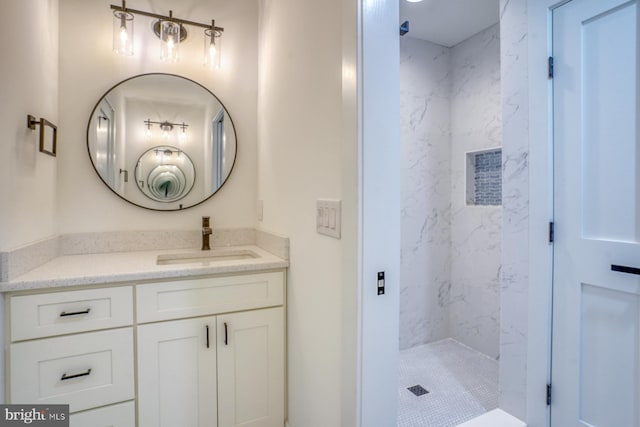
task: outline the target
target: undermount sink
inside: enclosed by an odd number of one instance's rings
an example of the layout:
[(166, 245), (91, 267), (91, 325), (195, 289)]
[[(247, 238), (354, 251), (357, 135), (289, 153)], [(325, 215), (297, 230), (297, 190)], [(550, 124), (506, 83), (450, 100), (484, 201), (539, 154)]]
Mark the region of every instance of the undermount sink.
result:
[(226, 249), (214, 249), (214, 250), (185, 253), (169, 254), (158, 255), (156, 265), (171, 265), (176, 264), (199, 263), (205, 264), (219, 262), (260, 258), (261, 256), (252, 251), (244, 249), (240, 250)]

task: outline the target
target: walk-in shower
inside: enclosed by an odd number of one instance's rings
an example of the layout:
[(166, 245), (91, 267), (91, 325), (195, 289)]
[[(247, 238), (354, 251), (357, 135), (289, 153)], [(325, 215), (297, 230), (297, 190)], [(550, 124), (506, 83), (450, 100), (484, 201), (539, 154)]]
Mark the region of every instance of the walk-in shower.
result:
[[(400, 39), (400, 102), (403, 161), (402, 182), (402, 243), (401, 266), (399, 411), (398, 426), (440, 427), (453, 426), (497, 407), (499, 346), (501, 238), (502, 211), (501, 204), (502, 162), (501, 158), (500, 31), (498, 21), (498, 2), (491, 0), (432, 1), (421, 4), (401, 2), (401, 21), (409, 20), (411, 31)], [(422, 36), (419, 6), (442, 12), (442, 17), (431, 16), (431, 20), (445, 21), (456, 16), (466, 22), (480, 16), (476, 32), (469, 34), (460, 29), (456, 40), (454, 29), (440, 38), (432, 35)], [(475, 13), (472, 7), (493, 8), (491, 14)], [(444, 22), (454, 28), (457, 22)]]

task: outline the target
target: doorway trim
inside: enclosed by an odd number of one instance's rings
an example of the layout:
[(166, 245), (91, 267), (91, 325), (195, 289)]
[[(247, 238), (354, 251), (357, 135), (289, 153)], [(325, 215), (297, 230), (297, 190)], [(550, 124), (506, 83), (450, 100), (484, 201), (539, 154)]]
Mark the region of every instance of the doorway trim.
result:
[(529, 271), (527, 377), (527, 415), (526, 420), (528, 425), (550, 426), (550, 408), (547, 404), (546, 393), (547, 384), (551, 384), (551, 369), (553, 246), (549, 242), (549, 224), (553, 219), (553, 86), (548, 74), (548, 59), (552, 54), (552, 14), (554, 9), (567, 3), (572, 0), (528, 0), (528, 49), (529, 131), (529, 164), (531, 172), (529, 183)]

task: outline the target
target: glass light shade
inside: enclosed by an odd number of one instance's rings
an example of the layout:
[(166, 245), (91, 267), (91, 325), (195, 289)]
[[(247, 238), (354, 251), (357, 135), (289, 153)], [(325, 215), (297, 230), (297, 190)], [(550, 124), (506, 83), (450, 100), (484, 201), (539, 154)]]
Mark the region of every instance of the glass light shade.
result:
[(113, 50), (119, 54), (131, 56), (133, 52), (134, 22), (133, 15), (127, 12), (119, 11), (113, 11)]
[(222, 51), (221, 46), (221, 33), (222, 32), (210, 29), (204, 31), (204, 64), (211, 69), (220, 69)]
[(169, 21), (162, 21), (160, 24), (160, 38), (161, 48), (160, 57), (162, 61), (169, 62), (179, 62), (179, 48), (181, 36), (181, 26), (177, 23)]

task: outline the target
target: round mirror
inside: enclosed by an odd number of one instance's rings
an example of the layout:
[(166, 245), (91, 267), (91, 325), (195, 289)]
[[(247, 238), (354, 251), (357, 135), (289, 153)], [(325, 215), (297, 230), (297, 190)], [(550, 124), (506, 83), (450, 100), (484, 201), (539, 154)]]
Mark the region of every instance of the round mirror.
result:
[(203, 202), (214, 194), (228, 179), (236, 159), (236, 134), (231, 118), (221, 102), (208, 90), (199, 84), (183, 77), (167, 74), (144, 74), (122, 81), (107, 92), (97, 103), (90, 117), (87, 132), (87, 144), (90, 158), (95, 169), (102, 181), (121, 198), (140, 207), (157, 210), (177, 210), (189, 208)]

